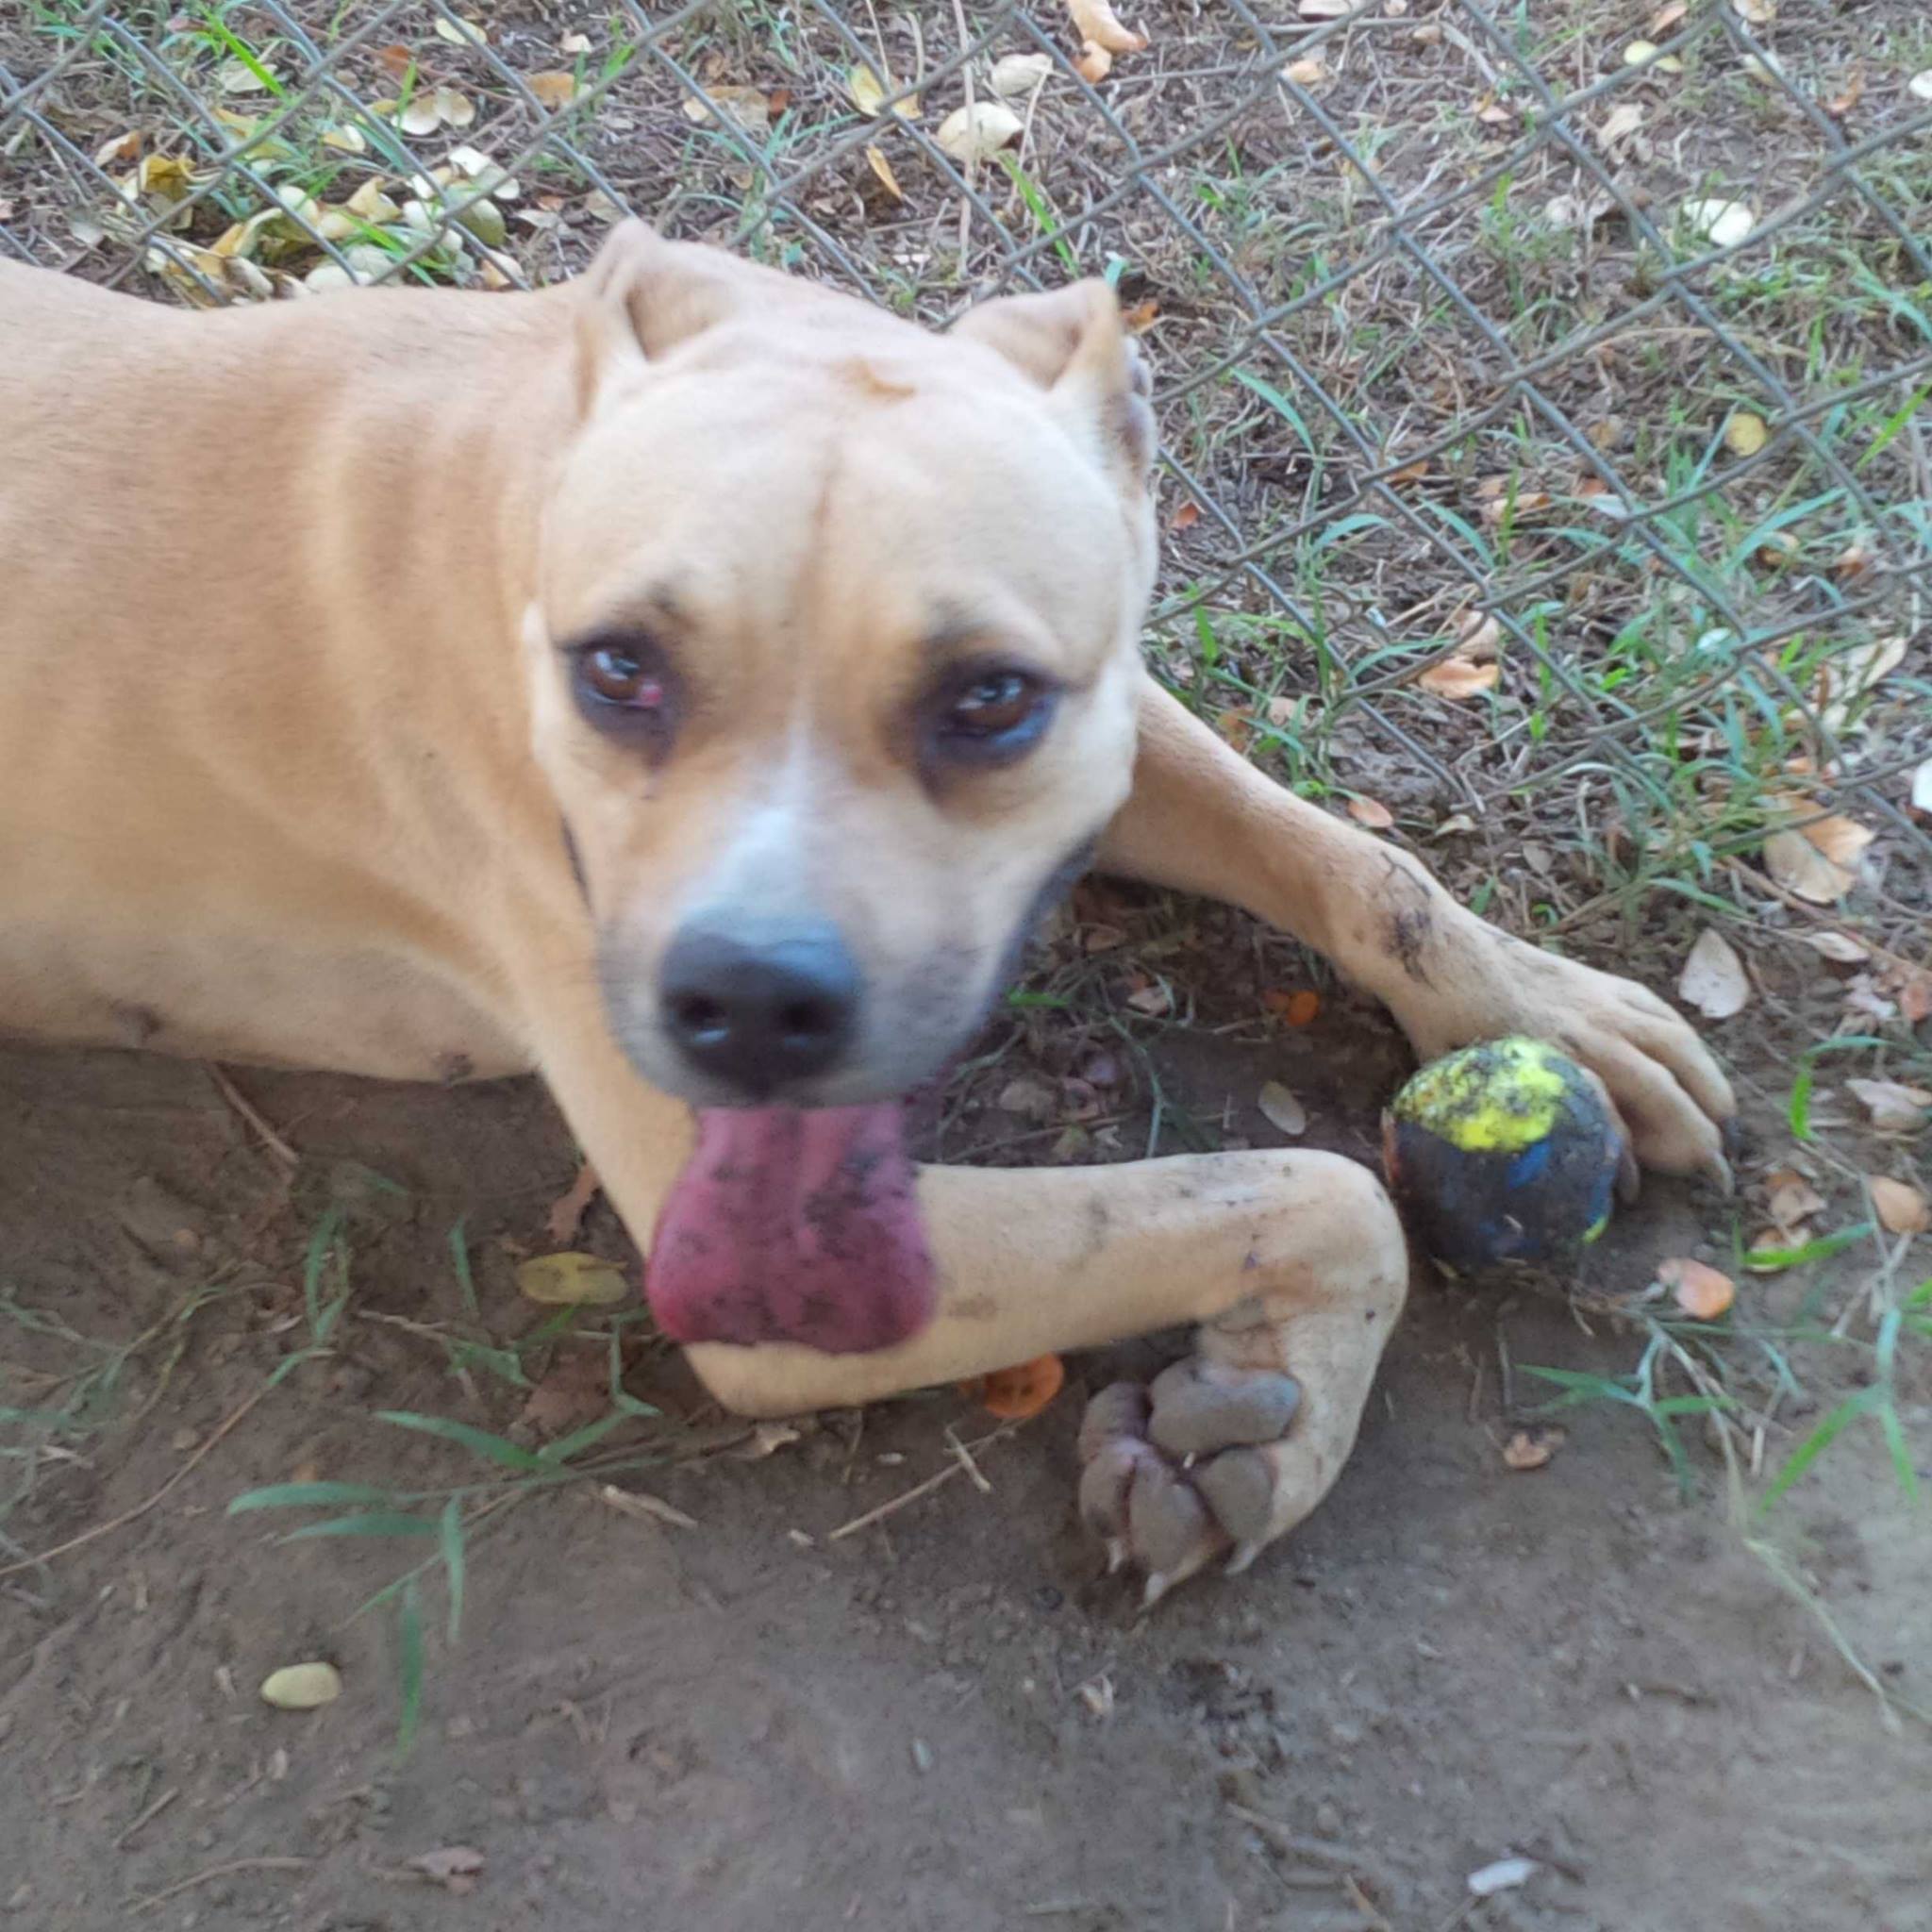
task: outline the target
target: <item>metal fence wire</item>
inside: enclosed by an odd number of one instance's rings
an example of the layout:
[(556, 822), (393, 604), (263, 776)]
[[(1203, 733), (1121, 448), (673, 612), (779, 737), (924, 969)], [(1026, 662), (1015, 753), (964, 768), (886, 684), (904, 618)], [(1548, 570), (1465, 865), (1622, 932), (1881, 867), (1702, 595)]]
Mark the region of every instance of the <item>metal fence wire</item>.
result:
[[(1447, 873), (1487, 876), (1500, 916), (1568, 931), (1634, 906), (1725, 902), (1796, 939), (1837, 924), (1921, 948), (1932, 864), (1932, 801), (1912, 788), (1932, 741), (1932, 667), (1923, 616), (1932, 556), (1932, 34), (1919, 0), (1846, 8), (1824, 0), (1527, 0), (1507, 15), (1471, 0), (1152, 0), (1110, 51), (1085, 38), (1074, 5), (722, 0), (665, 8), (552, 0), (225, 0), (172, 7), (31, 0), (0, 12), (0, 251), (167, 300), (200, 305), (297, 298), (352, 282), (538, 286), (578, 269), (621, 212), (733, 246), (935, 323), (995, 290), (1108, 275), (1156, 366), (1166, 557), (1151, 637), (1158, 669), (1228, 736), (1298, 784), (1392, 812)], [(1768, 833), (1850, 820), (1820, 846), (1843, 875), (1782, 880), (1762, 865)], [(1558, 865), (1536, 832), (1556, 811), (1574, 838)]]

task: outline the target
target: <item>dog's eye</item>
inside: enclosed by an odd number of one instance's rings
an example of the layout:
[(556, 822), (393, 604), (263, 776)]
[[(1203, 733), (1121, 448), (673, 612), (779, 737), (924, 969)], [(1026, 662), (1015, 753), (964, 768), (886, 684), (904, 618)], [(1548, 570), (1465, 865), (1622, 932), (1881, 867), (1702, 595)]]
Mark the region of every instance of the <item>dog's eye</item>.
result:
[(667, 694), (663, 679), (646, 665), (637, 651), (620, 642), (596, 645), (584, 652), (579, 659), (581, 679), (588, 691), (601, 703), (649, 711), (662, 709)]
[(974, 672), (942, 694), (936, 720), (938, 747), (941, 754), (964, 760), (998, 762), (1020, 755), (1039, 740), (1051, 718), (1056, 693), (1047, 682), (1024, 671), (1000, 668)]

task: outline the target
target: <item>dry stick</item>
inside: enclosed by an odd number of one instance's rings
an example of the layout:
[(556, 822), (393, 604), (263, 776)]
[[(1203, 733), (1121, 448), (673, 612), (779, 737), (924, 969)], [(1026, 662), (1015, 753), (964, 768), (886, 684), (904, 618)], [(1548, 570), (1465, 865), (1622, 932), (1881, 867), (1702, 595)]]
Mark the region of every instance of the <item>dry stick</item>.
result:
[(180, 1794), (180, 1788), (171, 1788), (146, 1808), (120, 1833), (114, 1841), (114, 1849), (123, 1849), (131, 1839), (177, 1799)]
[(131, 1897), (124, 1901), (124, 1908), (132, 1914), (143, 1912), (185, 1891), (225, 1876), (253, 1871), (305, 1872), (312, 1868), (316, 1861), (312, 1857), (242, 1857), (211, 1867), (151, 1894)]
[(252, 1410), (270, 1391), (266, 1384), (244, 1400), (146, 1501), (34, 1557), (0, 1568), (0, 1579), (41, 1567), (140, 1519), (160, 1503)]
[(224, 1098), (237, 1113), (260, 1138), (270, 1153), (291, 1172), (300, 1166), (300, 1157), (240, 1091), (219, 1066), (210, 1061), (204, 1064)]
[(968, 1444), (953, 1444), (959, 1457), (902, 1494), (846, 1523), (829, 1534), (825, 1541), (839, 1541), (886, 1519), (974, 1466), (968, 1452), (981, 1448), (1013, 1432), (1022, 1423), (1016, 1420)]

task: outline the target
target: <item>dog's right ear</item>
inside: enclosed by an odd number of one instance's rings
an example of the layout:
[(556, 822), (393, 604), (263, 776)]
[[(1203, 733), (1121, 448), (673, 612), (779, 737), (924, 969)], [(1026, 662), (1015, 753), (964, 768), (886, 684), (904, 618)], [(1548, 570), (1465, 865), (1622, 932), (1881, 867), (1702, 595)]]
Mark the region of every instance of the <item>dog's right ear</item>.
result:
[(623, 386), (676, 345), (748, 307), (755, 289), (765, 280), (783, 280), (707, 245), (666, 240), (640, 219), (628, 219), (614, 228), (587, 270), (572, 286), (578, 298), (579, 401), (586, 412), (599, 395)]

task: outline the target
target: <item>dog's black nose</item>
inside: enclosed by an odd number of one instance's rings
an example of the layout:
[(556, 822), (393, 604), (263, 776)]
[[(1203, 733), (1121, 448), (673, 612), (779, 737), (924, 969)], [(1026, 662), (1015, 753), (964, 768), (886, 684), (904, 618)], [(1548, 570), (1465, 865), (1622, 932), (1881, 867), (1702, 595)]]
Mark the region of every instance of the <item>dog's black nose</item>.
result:
[(668, 1035), (693, 1066), (758, 1100), (833, 1067), (850, 1043), (857, 1023), (862, 985), (857, 964), (838, 933), (826, 927), (796, 928), (768, 935), (732, 934), (710, 925), (693, 925), (677, 934), (665, 958), (660, 978), (661, 1009)]

